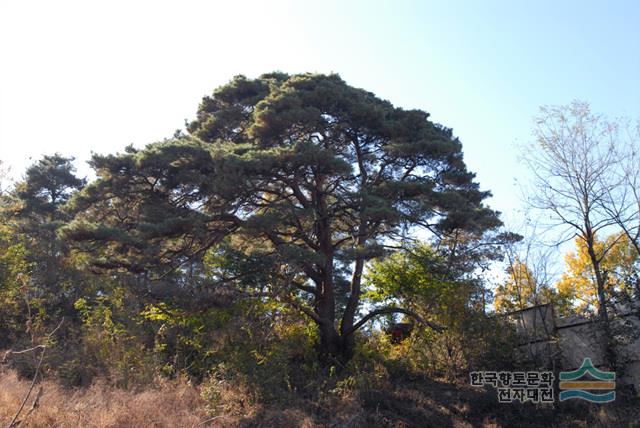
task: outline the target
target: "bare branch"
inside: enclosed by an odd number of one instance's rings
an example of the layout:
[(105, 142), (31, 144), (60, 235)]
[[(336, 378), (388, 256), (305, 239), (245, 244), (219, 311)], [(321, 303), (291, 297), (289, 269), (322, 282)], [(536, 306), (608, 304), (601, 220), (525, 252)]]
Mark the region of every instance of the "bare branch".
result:
[[(42, 349), (30, 387), (25, 396), (20, 406), (8, 427), (9, 428), (13, 428), (23, 421), (18, 421), (18, 418), (23, 410), (25, 405), (28, 400), (40, 374), (40, 371), (44, 358), (48, 344), (43, 344), (34, 347), (28, 350), (16, 352), (12, 352), (12, 354), (17, 354), (38, 349)], [(47, 340), (53, 336), (62, 325), (64, 321), (64, 316), (60, 322), (47, 336)], [(32, 406), (32, 409), (27, 414), (27, 418), (37, 406), (37, 404), (42, 390), (40, 390)], [(5, 354), (5, 359), (7, 358), (7, 354)]]

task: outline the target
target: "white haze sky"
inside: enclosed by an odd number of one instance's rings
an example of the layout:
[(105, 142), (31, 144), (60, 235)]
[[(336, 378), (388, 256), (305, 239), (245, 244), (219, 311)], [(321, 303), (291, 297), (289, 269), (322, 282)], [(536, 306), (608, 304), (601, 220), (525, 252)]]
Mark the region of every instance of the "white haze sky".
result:
[(76, 157), (79, 173), (89, 175), (85, 162), (92, 152), (113, 153), (132, 143), (138, 147), (168, 137), (195, 115), (200, 98), (239, 73), (252, 77), (268, 71), (339, 73), (350, 85), (365, 88), (401, 107), (427, 110), (433, 120), (453, 128), (462, 141), (466, 160), (483, 188), (494, 192), (489, 205), (515, 218), (521, 205), (514, 180), (523, 178), (524, 171), (517, 160), (514, 143), (530, 140), (531, 119), (541, 104), (565, 104), (576, 98), (590, 102), (594, 110), (613, 116), (640, 116), (640, 2), (634, 0), (496, 1), (232, 1), (58, 1), (0, 0), (0, 159), (12, 167), (12, 177), (19, 178), (27, 166), (44, 154), (58, 152)]

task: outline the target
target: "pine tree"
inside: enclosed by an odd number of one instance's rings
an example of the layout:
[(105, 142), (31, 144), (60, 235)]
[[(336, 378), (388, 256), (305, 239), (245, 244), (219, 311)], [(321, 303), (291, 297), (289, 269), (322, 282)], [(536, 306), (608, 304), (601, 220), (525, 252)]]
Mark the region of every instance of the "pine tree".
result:
[[(419, 110), (403, 110), (369, 92), (349, 86), (337, 75), (270, 73), (253, 80), (240, 76), (202, 100), (196, 119), (189, 126), (190, 136), (181, 136), (118, 155), (94, 157), (92, 163), (99, 177), (73, 203), (79, 213), (66, 235), (94, 249), (96, 267), (128, 270), (142, 274), (164, 268), (175, 271), (211, 252), (228, 247), (247, 260), (259, 261), (261, 272), (242, 268), (232, 276), (217, 275), (217, 285), (242, 284), (245, 292), (270, 297), (299, 310), (317, 324), (321, 340), (320, 353), (327, 358), (349, 359), (354, 348), (354, 332), (375, 315), (408, 310), (401, 308), (378, 308), (356, 321), (360, 308), (364, 263), (382, 255), (385, 243), (402, 238), (415, 227), (423, 227), (440, 236), (459, 231), (478, 234), (501, 225), (496, 213), (482, 204), (490, 192), (482, 191), (464, 164), (460, 142), (449, 129), (429, 121), (429, 114)], [(259, 284), (248, 279), (262, 277)]]

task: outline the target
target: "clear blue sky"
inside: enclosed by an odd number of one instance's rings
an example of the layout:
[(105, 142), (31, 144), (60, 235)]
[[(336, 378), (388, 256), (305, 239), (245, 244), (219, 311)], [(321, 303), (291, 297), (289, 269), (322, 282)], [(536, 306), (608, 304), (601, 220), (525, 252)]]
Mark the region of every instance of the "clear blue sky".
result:
[(80, 172), (88, 173), (83, 163), (93, 150), (102, 153), (120, 151), (129, 143), (140, 146), (169, 136), (188, 119), (193, 118), (200, 98), (239, 73), (253, 76), (276, 69), (288, 72), (337, 72), (351, 85), (365, 88), (401, 107), (424, 109), (432, 114), (432, 119), (452, 128), (462, 141), (468, 166), (477, 173), (481, 186), (495, 193), (490, 205), (510, 215), (520, 205), (513, 179), (524, 177), (513, 143), (530, 140), (531, 119), (541, 104), (565, 104), (576, 98), (591, 102), (594, 111), (616, 116), (640, 117), (640, 0), (588, 1), (346, 1), (245, 1), (209, 2), (117, 1), (113, 2), (0, 0), (0, 158), (11, 165), (15, 176), (20, 176), (26, 165), (44, 153), (60, 152), (78, 157)]

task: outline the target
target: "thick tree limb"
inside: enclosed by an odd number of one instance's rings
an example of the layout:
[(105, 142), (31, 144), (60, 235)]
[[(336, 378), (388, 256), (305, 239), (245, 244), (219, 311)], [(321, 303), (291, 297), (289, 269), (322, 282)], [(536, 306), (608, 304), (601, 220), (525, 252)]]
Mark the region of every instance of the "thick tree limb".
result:
[(317, 295), (318, 291), (316, 287), (308, 286), (301, 283), (295, 281), (291, 281), (291, 285), (292, 285), (302, 291), (315, 295)]
[(306, 315), (318, 324), (322, 324), (327, 321), (322, 319), (319, 315), (310, 308), (305, 305), (293, 297), (289, 296), (281, 296), (282, 300), (286, 303), (290, 304), (293, 307)]
[(396, 313), (402, 313), (411, 317), (420, 323), (425, 325), (439, 332), (445, 331), (445, 328), (439, 325), (423, 319), (423, 318), (413, 311), (407, 309), (395, 307), (379, 308), (371, 312), (362, 318), (343, 334), (345, 336), (352, 334), (365, 324), (366, 322), (375, 317), (380, 315)]

